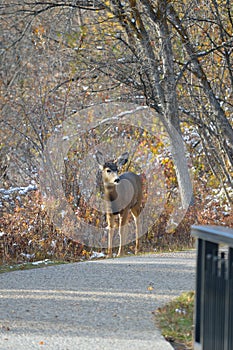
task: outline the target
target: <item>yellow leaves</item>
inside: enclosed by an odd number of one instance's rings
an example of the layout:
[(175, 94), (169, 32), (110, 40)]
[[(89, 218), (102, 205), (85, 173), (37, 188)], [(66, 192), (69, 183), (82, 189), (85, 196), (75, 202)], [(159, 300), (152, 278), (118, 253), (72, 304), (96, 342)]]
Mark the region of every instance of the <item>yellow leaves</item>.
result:
[(86, 258), (84, 259), (89, 259), (90, 255), (90, 252), (84, 249), (82, 251), (82, 257)]
[(156, 142), (158, 143), (152, 143), (150, 146), (150, 150), (153, 154), (158, 155), (160, 151), (164, 146), (163, 142), (161, 141)]
[(44, 33), (45, 35), (45, 28), (41, 25), (38, 26), (33, 29), (33, 33), (39, 37), (41, 37)]
[(161, 164), (163, 168), (164, 173), (166, 180), (167, 185), (168, 187), (172, 186), (177, 185), (177, 180), (174, 165), (172, 159), (168, 157), (165, 157), (161, 159)]
[(115, 17), (113, 13), (110, 11), (111, 7), (111, 2), (109, 1), (104, 1), (104, 3), (108, 10), (107, 11), (107, 17), (110, 19)]
[(171, 160), (167, 157), (166, 157), (162, 159), (161, 162), (164, 166), (165, 165), (169, 163), (170, 161)]
[(154, 285), (155, 284), (151, 283), (147, 286), (147, 290), (151, 292), (154, 290)]
[(45, 45), (45, 33), (46, 31), (44, 27), (45, 26), (39, 25), (36, 27), (34, 27), (33, 32), (33, 33), (35, 37), (35, 39), (33, 39), (33, 41), (36, 47), (37, 46), (39, 45), (41, 48), (41, 45), (44, 49)]

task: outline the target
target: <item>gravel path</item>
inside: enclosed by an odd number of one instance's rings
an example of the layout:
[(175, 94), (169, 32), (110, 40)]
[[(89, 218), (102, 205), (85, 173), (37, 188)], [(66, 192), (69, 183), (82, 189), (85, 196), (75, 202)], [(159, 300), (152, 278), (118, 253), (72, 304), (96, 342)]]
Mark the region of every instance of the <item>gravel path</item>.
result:
[(57, 350), (132, 350), (172, 350), (171, 345), (165, 341), (156, 328), (152, 311), (183, 292), (194, 289), (195, 281), (195, 251), (128, 257), (62, 265), (24, 271), (17, 271), (0, 275), (0, 350), (29, 350), (34, 349)]

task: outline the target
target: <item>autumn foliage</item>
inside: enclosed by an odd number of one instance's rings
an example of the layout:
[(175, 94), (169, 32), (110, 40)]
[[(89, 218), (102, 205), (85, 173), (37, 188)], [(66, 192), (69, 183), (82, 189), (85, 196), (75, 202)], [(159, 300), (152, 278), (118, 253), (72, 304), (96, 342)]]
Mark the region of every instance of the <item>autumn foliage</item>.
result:
[(41, 202), (40, 193), (37, 191), (26, 196), (23, 200), (23, 203), (15, 203), (15, 208), (11, 211), (5, 209), (0, 219), (0, 223), (2, 229), (0, 237), (0, 263), (21, 263), (47, 259), (63, 261), (75, 261), (80, 259), (83, 246), (78, 242), (72, 240), (54, 227), (44, 209)]
[[(81, 110), (81, 118), (77, 123), (88, 125), (88, 117), (83, 111), (91, 106), (96, 109), (112, 102), (117, 104), (132, 103), (138, 106), (151, 108), (161, 119), (164, 129), (173, 122), (186, 144), (190, 172), (193, 178), (195, 203), (173, 230), (166, 230), (175, 207), (179, 181), (169, 147), (157, 135), (152, 137), (142, 126), (134, 128), (121, 124), (105, 124), (83, 133), (69, 151), (64, 162), (65, 171), (62, 175), (63, 187), (66, 198), (76, 216), (97, 227), (106, 227), (106, 221), (104, 215), (95, 210), (93, 204), (81, 196), (79, 175), (84, 170), (78, 165), (86, 163), (83, 155), (91, 154), (98, 143), (108, 147), (112, 144), (119, 148), (129, 146), (132, 158), (129, 169), (144, 174), (144, 168), (158, 162), (160, 173), (153, 172), (151, 181), (145, 178), (145, 188), (163, 177), (165, 195), (162, 211), (148, 231), (141, 239), (142, 251), (186, 248), (194, 245), (190, 233), (190, 224), (196, 224), (232, 226), (233, 170), (232, 92), (233, 88), (232, 65), (232, 32), (233, 28), (232, 5), (222, 0), (198, 1), (108, 1), (98, 2), (86, 1), (48, 2), (32, 0), (28, 2), (5, 0), (0, 9), (3, 20), (1, 24), (1, 87), (0, 190), (4, 191), (16, 186), (25, 186), (34, 181), (38, 184), (39, 162), (49, 139), (61, 130), (66, 121), (74, 119)], [(83, 247), (82, 242), (75, 242), (53, 225), (42, 203), (41, 194), (38, 190), (19, 197), (15, 195), (12, 201), (0, 199), (0, 263), (22, 262), (47, 258), (72, 261), (89, 255), (93, 247)], [(160, 207), (162, 200), (153, 198), (153, 207)], [(148, 198), (145, 190), (144, 205)], [(128, 249), (133, 252), (133, 242)]]

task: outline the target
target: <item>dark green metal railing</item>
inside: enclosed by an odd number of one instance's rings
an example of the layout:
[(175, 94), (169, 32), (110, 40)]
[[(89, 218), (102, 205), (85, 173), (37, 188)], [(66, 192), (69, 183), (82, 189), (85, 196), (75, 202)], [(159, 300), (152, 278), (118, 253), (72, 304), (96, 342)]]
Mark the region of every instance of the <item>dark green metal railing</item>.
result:
[(191, 233), (197, 240), (197, 257), (196, 280), (196, 292), (195, 315), (194, 320), (195, 324), (194, 339), (194, 350), (233, 350), (233, 229), (219, 226), (192, 226)]

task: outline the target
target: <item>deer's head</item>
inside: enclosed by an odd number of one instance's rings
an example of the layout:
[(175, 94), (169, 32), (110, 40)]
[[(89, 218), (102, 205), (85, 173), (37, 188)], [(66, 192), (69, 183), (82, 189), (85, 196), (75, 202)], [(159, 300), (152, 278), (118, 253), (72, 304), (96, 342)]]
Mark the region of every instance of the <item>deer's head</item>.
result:
[(120, 178), (118, 174), (119, 169), (125, 164), (127, 163), (129, 155), (128, 152), (123, 153), (122, 155), (115, 160), (111, 161), (105, 161), (104, 156), (99, 150), (96, 154), (96, 159), (99, 165), (100, 169), (102, 173), (102, 179), (105, 187), (113, 186), (117, 185), (120, 181)]

